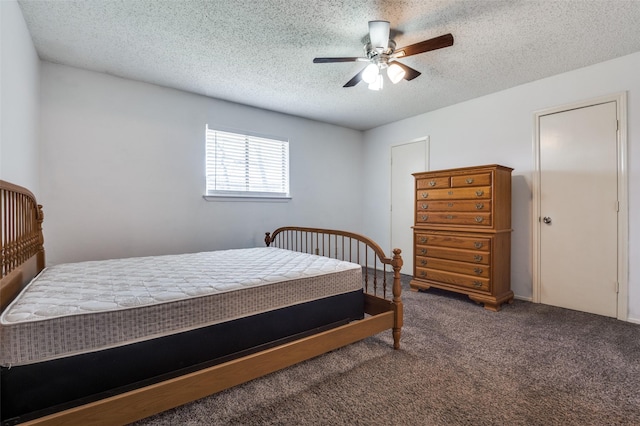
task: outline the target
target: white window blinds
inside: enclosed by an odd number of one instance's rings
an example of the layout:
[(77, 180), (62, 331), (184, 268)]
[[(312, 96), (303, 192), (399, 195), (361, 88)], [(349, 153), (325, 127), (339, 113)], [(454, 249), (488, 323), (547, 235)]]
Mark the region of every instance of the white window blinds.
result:
[(289, 197), (289, 142), (257, 136), (234, 133), (211, 129), (207, 125), (206, 134), (206, 196)]

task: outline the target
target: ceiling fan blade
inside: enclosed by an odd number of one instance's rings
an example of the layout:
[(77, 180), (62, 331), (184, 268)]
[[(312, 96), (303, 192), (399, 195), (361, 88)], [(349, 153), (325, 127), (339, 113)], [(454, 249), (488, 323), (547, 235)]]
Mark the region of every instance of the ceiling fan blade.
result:
[(313, 63), (325, 63), (346, 62), (354, 62), (359, 61), (363, 59), (367, 60), (369, 59), (357, 57), (324, 57), (322, 58), (315, 58), (313, 59)]
[(389, 41), (390, 25), (389, 21), (376, 20), (374, 21), (369, 21), (369, 32), (370, 42), (373, 49), (381, 49), (382, 52), (387, 49)]
[(454, 41), (452, 34), (447, 34), (430, 39), (401, 48), (395, 50), (394, 56), (400, 58), (435, 50), (453, 45)]
[(421, 75), (421, 72), (418, 71), (397, 61), (391, 62), (401, 67), (405, 72), (405, 76), (403, 78), (408, 81), (412, 80)]
[(352, 87), (358, 84), (362, 79), (362, 75), (364, 71), (365, 67), (342, 87)]

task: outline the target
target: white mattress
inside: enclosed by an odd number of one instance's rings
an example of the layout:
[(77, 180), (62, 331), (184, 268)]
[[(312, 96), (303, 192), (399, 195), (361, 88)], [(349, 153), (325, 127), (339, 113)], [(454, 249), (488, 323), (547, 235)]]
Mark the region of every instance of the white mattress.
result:
[(361, 266), (353, 263), (275, 248), (253, 248), (178, 255), (122, 259), (64, 264), (47, 268), (27, 286), (0, 316), (0, 365), (7, 366), (26, 364), (113, 347), (176, 333), (322, 298), (362, 289)]

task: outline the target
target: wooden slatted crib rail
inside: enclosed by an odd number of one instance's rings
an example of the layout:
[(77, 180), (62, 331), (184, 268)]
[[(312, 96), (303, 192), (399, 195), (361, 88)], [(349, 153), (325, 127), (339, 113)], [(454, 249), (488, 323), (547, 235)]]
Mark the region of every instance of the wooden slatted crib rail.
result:
[(42, 206), (37, 204), (35, 196), (25, 188), (0, 180), (0, 211), (2, 212), (0, 224), (0, 276), (2, 285), (0, 287), (0, 309), (5, 307), (20, 288), (28, 282), (26, 274), (24, 278), (22, 273), (25, 268), (36, 268), (40, 270), (44, 268), (44, 255), (42, 225), (43, 217)]

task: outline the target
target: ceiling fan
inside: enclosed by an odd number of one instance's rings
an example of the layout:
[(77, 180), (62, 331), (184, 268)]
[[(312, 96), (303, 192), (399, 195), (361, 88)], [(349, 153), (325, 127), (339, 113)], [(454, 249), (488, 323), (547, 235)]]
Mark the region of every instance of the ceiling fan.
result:
[(390, 25), (389, 21), (375, 20), (369, 22), (369, 41), (364, 45), (365, 57), (322, 57), (313, 59), (313, 63), (354, 62), (368, 62), (370, 63), (342, 87), (352, 87), (356, 85), (362, 80), (369, 84), (369, 89), (376, 90), (381, 90), (383, 86), (382, 70), (386, 69), (388, 78), (395, 84), (404, 79), (408, 81), (420, 76), (420, 72), (397, 61), (398, 59), (446, 47), (452, 46), (454, 41), (452, 34), (447, 34), (397, 49), (395, 41), (389, 38), (390, 34)]

